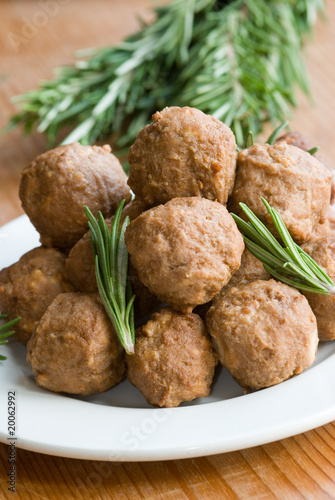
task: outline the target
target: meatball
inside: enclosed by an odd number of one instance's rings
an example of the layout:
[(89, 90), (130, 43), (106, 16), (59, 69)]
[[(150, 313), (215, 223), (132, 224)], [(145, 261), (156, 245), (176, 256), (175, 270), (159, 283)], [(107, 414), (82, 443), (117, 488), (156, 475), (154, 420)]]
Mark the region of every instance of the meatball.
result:
[(61, 293), (74, 291), (73, 287), (68, 280), (65, 267), (65, 263), (66, 255), (56, 249), (39, 247), (32, 250), (22, 256), (18, 262), (4, 269), (0, 273), (0, 308), (2, 312), (8, 314), (8, 319), (13, 319), (18, 316), (22, 317), (20, 321), (14, 328), (15, 332), (15, 339), (26, 345), (36, 325), (49, 305), (57, 295)]
[(331, 174), (327, 168), (309, 154), (283, 141), (273, 145), (254, 145), (240, 152), (238, 156), (238, 166), (235, 185), (229, 204), (230, 210), (242, 216), (242, 211), (239, 205), (240, 201), (246, 203), (253, 212), (275, 233), (275, 228), (267, 211), (262, 202), (261, 197), (265, 198), (271, 206), (279, 212), (290, 233), (298, 244), (308, 240), (317, 224), (323, 221), (326, 215), (330, 203)]
[(135, 354), (126, 356), (127, 366), (127, 376), (130, 382), (141, 391), (149, 404), (162, 407), (174, 407), (185, 401), (190, 401), (199, 397), (205, 397), (209, 395), (217, 360), (204, 324), (200, 317), (192, 313), (183, 315), (169, 308), (164, 308), (159, 312), (153, 314), (151, 319), (147, 324), (136, 330)]
[(262, 262), (258, 259), (246, 248), (242, 255), (241, 264), (237, 271), (232, 276), (230, 280), (212, 300), (211, 302), (199, 306), (195, 308), (194, 312), (204, 319), (210, 307), (226, 293), (230, 288), (256, 280), (268, 280), (271, 276), (264, 268)]
[[(313, 294), (315, 293), (304, 292), (313, 311), (316, 317), (318, 328), (318, 332), (320, 341), (324, 341), (335, 340), (335, 296), (333, 295)], [(333, 234), (304, 244), (302, 247), (328, 275), (335, 283), (335, 235)]]
[(108, 390), (123, 379), (125, 375), (125, 366), (124, 351), (119, 342), (112, 325), (99, 299), (97, 294), (65, 293), (57, 296), (43, 315), (27, 345), (27, 360), (31, 364), (36, 381), (38, 385), (51, 391), (85, 395), (95, 394)]
[(311, 235), (309, 239), (305, 244), (308, 245), (309, 242), (317, 240), (327, 236), (335, 235), (335, 210), (334, 206), (330, 206), (328, 212), (327, 212), (325, 221), (321, 224), (321, 223), (317, 225), (315, 229)]
[(128, 275), (128, 279), (130, 280), (132, 291), (135, 296), (134, 306), (134, 310), (135, 322), (137, 322), (146, 316), (154, 310), (161, 302), (155, 295), (151, 293), (149, 289), (143, 284), (138, 275), (137, 271), (129, 260)]
[(294, 132), (289, 132), (281, 136), (277, 139), (276, 138), (276, 143), (281, 142), (279, 141), (284, 141), (288, 144), (299, 148), (307, 152), (308, 150), (312, 149), (315, 145), (316, 144), (312, 144), (310, 140), (306, 135), (302, 133), (297, 131), (292, 131)]
[[(91, 243), (91, 232), (87, 231), (83, 237), (73, 246), (66, 261), (66, 266), (69, 278), (79, 291), (91, 293), (97, 292), (97, 286), (96, 282), (94, 258)], [(133, 220), (142, 213), (144, 208), (142, 203), (135, 201), (137, 202), (132, 202), (125, 206), (121, 214), (121, 224), (128, 215), (131, 221)], [(112, 227), (113, 217), (105, 219), (109, 229)]]
[(125, 239), (132, 263), (137, 270), (140, 279), (162, 302), (166, 302), (182, 312), (189, 313), (197, 305), (203, 304), (211, 300), (229, 280), (240, 264), (244, 246), (243, 239), (233, 219), (223, 205), (200, 197), (176, 198), (163, 205), (151, 209), (143, 213), (126, 228)]
[[(300, 132), (290, 132), (278, 138), (276, 142), (284, 140), (286, 143), (299, 148), (305, 151), (309, 151), (311, 149), (315, 146), (310, 140), (309, 138)], [(329, 167), (322, 156), (318, 150), (313, 156), (319, 160), (322, 163), (331, 171), (332, 175), (331, 200), (331, 204), (335, 202), (335, 171)]]
[(271, 276), (264, 268), (263, 263), (258, 259), (246, 248), (242, 255), (241, 264), (237, 271), (233, 275), (229, 281), (222, 289), (218, 295), (213, 299), (214, 302), (220, 298), (220, 296), (225, 294), (232, 287), (248, 283), (253, 281), (260, 280), (269, 280)]
[(87, 230), (87, 218), (83, 208), (86, 204), (95, 216), (99, 210), (107, 217), (113, 214), (122, 199), (130, 200), (130, 192), (127, 184), (127, 177), (118, 160), (110, 151), (110, 147), (83, 146), (78, 143), (58, 147), (39, 156), (23, 170), (19, 192), (23, 208), (40, 235), (40, 240), (42, 244), (49, 247), (70, 248), (82, 237)]
[(207, 313), (206, 322), (210, 334), (218, 352), (220, 361), (229, 371), (240, 385), (248, 390), (256, 390), (277, 384), (301, 372), (311, 365), (315, 360), (318, 343), (316, 319), (305, 297), (295, 289), (273, 280), (266, 281), (258, 280), (231, 289), (216, 302)]
[(235, 138), (230, 128), (218, 120), (194, 108), (167, 107), (160, 112), (156, 112), (153, 116), (153, 122), (142, 129), (130, 150), (128, 159), (130, 166), (130, 170), (128, 183), (138, 198), (144, 201), (146, 205), (150, 207), (164, 203), (176, 197), (200, 196), (225, 204), (232, 190), (235, 176), (236, 162), (236, 147)]

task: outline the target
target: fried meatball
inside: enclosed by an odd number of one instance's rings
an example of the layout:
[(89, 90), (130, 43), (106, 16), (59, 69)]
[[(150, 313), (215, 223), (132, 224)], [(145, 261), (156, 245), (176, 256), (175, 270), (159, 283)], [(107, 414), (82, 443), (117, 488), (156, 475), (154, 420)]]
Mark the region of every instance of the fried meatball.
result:
[(335, 210), (334, 206), (330, 206), (328, 212), (327, 212), (325, 221), (321, 225), (321, 223), (318, 224), (312, 233), (308, 241), (309, 242), (303, 243), (307, 245), (312, 241), (315, 241), (324, 237), (328, 236), (335, 235)]
[(142, 129), (130, 150), (128, 159), (130, 166), (130, 170), (128, 184), (139, 199), (143, 200), (148, 207), (164, 203), (176, 197), (200, 196), (225, 204), (232, 190), (235, 176), (236, 162), (236, 147), (235, 138), (230, 128), (218, 120), (194, 108), (167, 107), (160, 112), (156, 112), (153, 116), (153, 122)]
[(272, 276), (265, 270), (261, 261), (255, 257), (253, 255), (246, 247), (242, 255), (241, 264), (237, 271), (234, 273), (229, 281), (213, 299), (208, 303), (195, 308), (194, 312), (204, 319), (210, 307), (223, 295), (232, 287), (248, 283), (257, 280), (268, 280)]
[[(73, 246), (66, 261), (66, 266), (69, 277), (71, 281), (79, 291), (91, 293), (97, 292), (97, 286), (96, 282), (94, 258), (90, 239), (91, 235), (91, 231), (87, 231), (83, 237)], [(144, 207), (142, 203), (137, 201), (134, 201), (125, 206), (122, 211), (120, 220), (122, 224), (127, 215), (131, 220), (133, 220), (143, 212)], [(114, 216), (105, 220), (110, 230), (112, 226)]]
[(74, 288), (68, 280), (65, 265), (66, 255), (56, 249), (39, 247), (32, 250), (22, 256), (18, 262), (4, 269), (0, 273), (0, 310), (8, 315), (8, 319), (13, 319), (18, 316), (22, 317), (20, 321), (14, 328), (15, 332), (15, 339), (26, 345), (35, 327), (49, 305), (57, 295), (61, 293), (74, 291)]
[(248, 390), (256, 390), (277, 384), (301, 372), (311, 365), (315, 360), (318, 343), (316, 319), (305, 297), (295, 289), (273, 280), (265, 281), (259, 280), (232, 288), (213, 305), (207, 314), (206, 319), (208, 330), (216, 347), (222, 365), (226, 367), (240, 385)]
[(276, 138), (276, 143), (281, 142), (279, 141), (284, 141), (288, 144), (299, 148), (305, 151), (312, 149), (312, 148), (316, 145), (311, 143), (310, 139), (304, 134), (298, 131), (292, 131), (294, 132), (289, 132), (281, 136), (277, 139)]
[(139, 321), (153, 311), (161, 302), (142, 282), (139, 277), (137, 271), (129, 260), (128, 275), (128, 279), (130, 280), (132, 291), (135, 296), (134, 306), (134, 310), (135, 322)]
[(48, 308), (38, 324), (28, 344), (27, 361), (31, 364), (36, 381), (38, 385), (51, 391), (85, 395), (100, 393), (109, 389), (122, 380), (125, 375), (125, 366), (124, 351), (119, 342), (112, 325), (99, 299), (97, 294), (67, 293), (58, 295)]
[[(316, 317), (318, 328), (318, 332), (320, 341), (327, 341), (335, 339), (335, 295), (327, 295), (304, 292), (313, 311)], [(328, 275), (335, 283), (335, 235), (333, 234), (304, 244), (302, 247)]]
[(200, 197), (176, 198), (165, 204), (146, 211), (128, 226), (125, 235), (125, 239), (132, 263), (137, 270), (141, 280), (162, 302), (166, 302), (182, 312), (189, 313), (197, 305), (203, 304), (211, 300), (229, 280), (240, 264), (244, 246), (243, 239), (233, 219), (223, 205)]
[[(300, 132), (294, 131), (296, 132), (290, 132), (278, 138), (276, 142), (279, 142), (283, 140), (288, 144), (299, 148), (305, 151), (309, 151), (311, 149), (315, 146), (306, 135)], [(331, 204), (335, 202), (335, 171), (329, 167), (322, 156), (318, 150), (313, 156), (319, 160), (322, 163), (331, 171), (332, 175), (331, 200)]]
[(110, 151), (110, 147), (84, 146), (77, 143), (58, 147), (39, 156), (23, 170), (19, 193), (23, 208), (40, 235), (40, 240), (42, 244), (49, 247), (70, 248), (87, 232), (87, 219), (83, 206), (88, 206), (95, 216), (100, 210), (105, 217), (112, 216), (122, 199), (130, 200), (130, 192), (127, 184), (127, 177), (118, 160)]
[(269, 280), (271, 277), (269, 273), (264, 269), (262, 262), (258, 259), (246, 248), (242, 255), (241, 264), (237, 271), (233, 275), (229, 281), (222, 289), (218, 295), (214, 297), (213, 302), (219, 299), (221, 295), (224, 295), (230, 288), (258, 280)]
[(127, 368), (127, 376), (130, 382), (141, 391), (149, 404), (162, 407), (174, 407), (185, 401), (190, 401), (199, 397), (205, 397), (209, 395), (217, 360), (204, 324), (200, 317), (192, 313), (184, 315), (169, 308), (165, 308), (153, 314), (151, 319), (147, 324), (136, 330), (135, 354), (126, 356)]
[(290, 233), (297, 243), (307, 241), (318, 223), (324, 221), (330, 202), (331, 175), (327, 168), (309, 154), (283, 141), (273, 145), (254, 145), (240, 152), (238, 156), (238, 166), (235, 185), (229, 203), (230, 211), (243, 216), (239, 203), (244, 202), (275, 234), (275, 228), (267, 211), (261, 200), (261, 196), (265, 198), (271, 206), (279, 212)]

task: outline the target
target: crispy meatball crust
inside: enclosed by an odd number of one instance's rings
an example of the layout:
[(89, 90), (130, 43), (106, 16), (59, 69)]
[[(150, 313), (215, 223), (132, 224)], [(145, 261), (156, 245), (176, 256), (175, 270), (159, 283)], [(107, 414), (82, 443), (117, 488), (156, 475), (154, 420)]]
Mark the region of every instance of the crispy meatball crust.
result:
[(308, 153), (289, 145), (283, 141), (273, 145), (254, 145), (240, 152), (238, 156), (238, 166), (235, 185), (229, 203), (230, 211), (243, 216), (239, 203), (244, 202), (271, 230), (275, 232), (274, 226), (268, 213), (261, 200), (263, 196), (272, 207), (278, 210), (292, 236), (298, 244), (308, 240), (316, 225), (324, 220), (329, 206), (332, 175), (326, 167)]
[(166, 302), (182, 312), (189, 313), (197, 305), (203, 304), (211, 300), (229, 280), (234, 271), (238, 269), (244, 248), (243, 239), (233, 219), (223, 205), (200, 197), (176, 198), (165, 204), (151, 209), (143, 213), (127, 227), (125, 239), (132, 263), (137, 270), (141, 280), (162, 302)]
[(274, 280), (264, 281), (259, 280), (247, 284), (232, 288), (213, 305), (207, 314), (206, 319), (208, 330), (217, 349), (220, 361), (229, 371), (240, 385), (246, 389), (256, 390), (277, 384), (301, 372), (311, 365), (315, 360), (318, 343), (316, 319), (305, 297), (296, 290)]
[(38, 324), (28, 344), (27, 361), (31, 364), (37, 384), (42, 387), (55, 392), (62, 392), (85, 395), (100, 393), (109, 389), (122, 380), (125, 375), (125, 368), (124, 351), (119, 342), (109, 319), (97, 295), (95, 294), (67, 293), (58, 295), (48, 308)]
[[(324, 295), (305, 292), (304, 293), (316, 317), (318, 328), (318, 332), (320, 341), (326, 341), (335, 340), (335, 295)], [(304, 244), (302, 247), (316, 262), (328, 275), (335, 283), (335, 235), (333, 234)]]
[(130, 200), (130, 193), (127, 183), (127, 177), (118, 160), (110, 151), (110, 146), (83, 146), (78, 143), (73, 143), (49, 151), (39, 156), (23, 170), (19, 193), (23, 208), (40, 235), (40, 240), (42, 244), (49, 247), (70, 248), (82, 237), (87, 230), (87, 219), (83, 206), (88, 206), (95, 216), (100, 210), (105, 217), (112, 216), (122, 199)]
[[(73, 246), (66, 261), (66, 268), (71, 281), (79, 291), (83, 292), (92, 293), (97, 292), (97, 286), (96, 282), (94, 258), (90, 239), (91, 235), (91, 231), (87, 231), (83, 237)], [(142, 213), (144, 209), (144, 205), (140, 202), (134, 201), (125, 206), (122, 211), (120, 220), (121, 224), (128, 215), (131, 221), (132, 221)], [(110, 230), (112, 226), (114, 216), (105, 220)]]
[(236, 147), (235, 138), (230, 128), (218, 120), (194, 108), (167, 107), (160, 112), (156, 112), (153, 116), (153, 122), (142, 129), (130, 150), (129, 156), (130, 170), (128, 183), (134, 193), (150, 207), (164, 203), (176, 197), (200, 196), (225, 204), (232, 190), (235, 176), (236, 162)]
[(74, 288), (68, 280), (65, 267), (65, 263), (66, 255), (56, 249), (40, 247), (32, 250), (23, 255), (18, 262), (4, 269), (0, 273), (0, 309), (2, 313), (6, 313), (10, 320), (20, 316), (22, 320), (14, 327), (15, 333), (15, 339), (26, 345), (36, 325), (49, 305), (59, 293), (70, 292), (74, 291)]
[(141, 391), (149, 404), (162, 407), (174, 407), (185, 401), (190, 401), (199, 397), (205, 397), (209, 395), (217, 360), (204, 324), (200, 317), (192, 313), (184, 315), (169, 308), (165, 308), (153, 314), (151, 319), (147, 324), (136, 330), (135, 355), (126, 355), (127, 369), (127, 376), (130, 382)]

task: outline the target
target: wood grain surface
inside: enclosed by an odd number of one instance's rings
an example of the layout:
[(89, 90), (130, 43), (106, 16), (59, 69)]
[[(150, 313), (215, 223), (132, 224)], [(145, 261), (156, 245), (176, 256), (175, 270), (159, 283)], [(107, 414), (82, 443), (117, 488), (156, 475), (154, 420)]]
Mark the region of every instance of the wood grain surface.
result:
[[(7, 491), (8, 449), (6, 445), (0, 444), (0, 499), (15, 498), (24, 499), (183, 499), (318, 499), (335, 498), (335, 421), (312, 431), (281, 441), (241, 451), (202, 458), (161, 462), (135, 463), (116, 463), (67, 459), (18, 450), (16, 494)], [(40, 0), (1, 0), (0, 5), (0, 127), (5, 126), (14, 108), (10, 101), (12, 96), (36, 87), (40, 80), (51, 77), (53, 67), (71, 62), (74, 50), (92, 46), (104, 46), (118, 41), (138, 27), (133, 13), (137, 12), (149, 19), (150, 0)], [(327, 0), (327, 21), (318, 22), (315, 38), (308, 43), (305, 53), (311, 79), (314, 103), (300, 95), (300, 105), (291, 122), (292, 128), (306, 132), (320, 148), (330, 166), (335, 155), (335, 86), (334, 47), (335, 1)], [(17, 195), (21, 169), (46, 147), (45, 139), (37, 134), (23, 138), (18, 129), (0, 138), (0, 226), (23, 212)], [(20, 36), (20, 43), (13, 42), (13, 34)], [(50, 8), (48, 16), (44, 15), (48, 4)]]

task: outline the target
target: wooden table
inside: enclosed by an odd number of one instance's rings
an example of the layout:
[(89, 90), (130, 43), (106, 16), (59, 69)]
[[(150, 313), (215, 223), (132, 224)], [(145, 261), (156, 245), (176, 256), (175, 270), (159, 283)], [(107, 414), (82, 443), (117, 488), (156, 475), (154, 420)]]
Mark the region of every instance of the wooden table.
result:
[[(60, 458), (18, 450), (16, 497), (22, 499), (56, 499), (60, 498), (109, 499), (210, 499), (221, 498), (260, 499), (335, 498), (335, 421), (315, 430), (288, 439), (258, 447), (211, 457), (163, 462), (121, 464)], [(51, 76), (52, 68), (71, 61), (71, 54), (78, 49), (91, 46), (102, 46), (118, 41), (137, 27), (134, 11), (149, 16), (146, 10), (151, 0), (94, 0), (55, 0), (38, 2), (30, 0), (2, 0), (0, 4), (0, 100), (1, 108), (0, 127), (4, 126), (13, 110), (10, 97), (35, 87), (38, 81)], [(334, 91), (335, 71), (333, 63), (334, 47), (335, 3), (329, 0), (327, 8), (328, 22), (318, 23), (315, 40), (307, 46), (306, 55), (315, 102), (313, 106), (304, 97), (300, 97), (300, 107), (291, 123), (293, 128), (306, 132), (320, 148), (330, 165), (335, 154), (335, 108)], [(17, 129), (0, 139), (0, 226), (23, 212), (17, 195), (21, 168), (45, 148), (45, 140), (37, 134), (23, 138)], [(7, 446), (0, 444), (0, 499), (14, 498), (13, 494), (7, 491), (8, 453)], [(42, 6), (48, 4), (50, 11), (45, 16)]]

